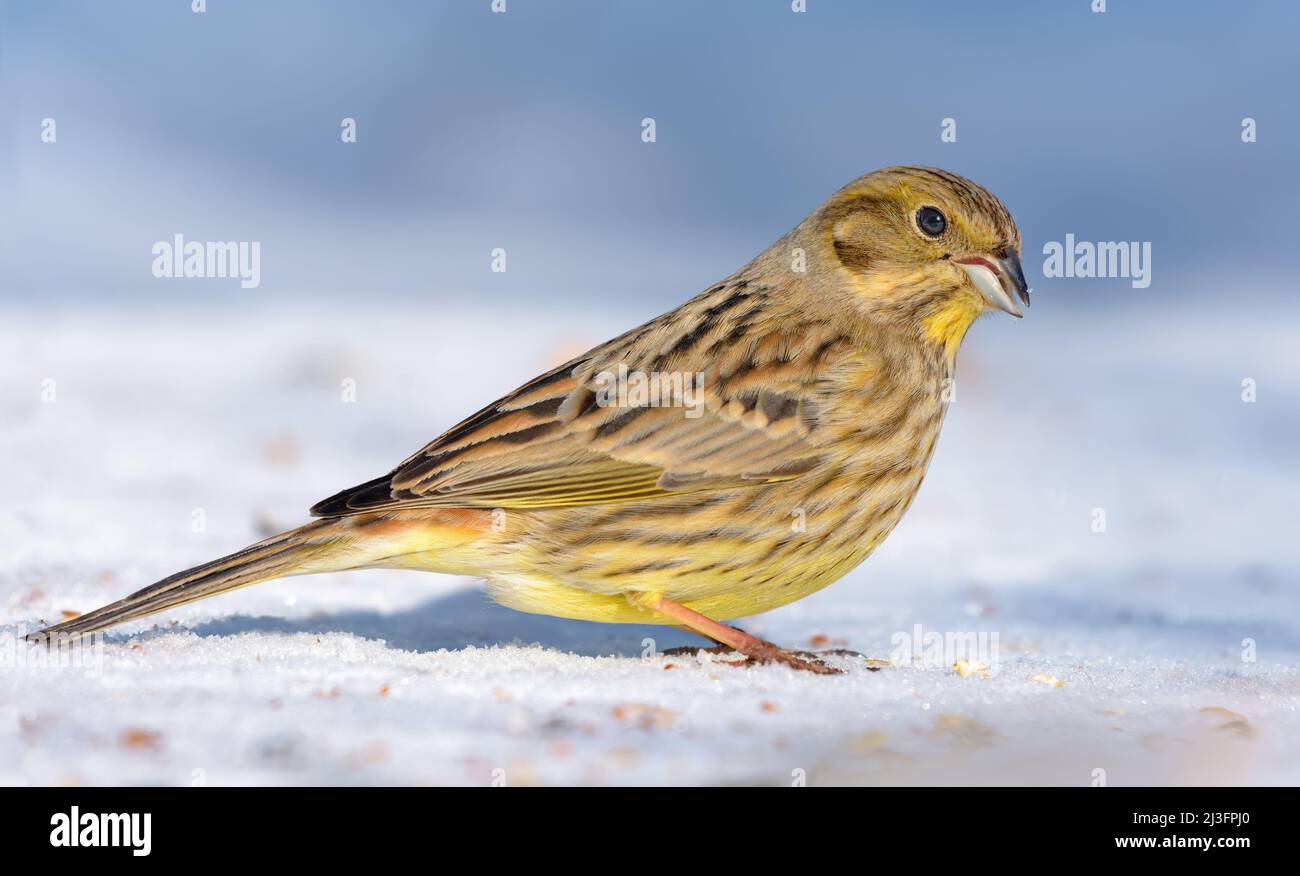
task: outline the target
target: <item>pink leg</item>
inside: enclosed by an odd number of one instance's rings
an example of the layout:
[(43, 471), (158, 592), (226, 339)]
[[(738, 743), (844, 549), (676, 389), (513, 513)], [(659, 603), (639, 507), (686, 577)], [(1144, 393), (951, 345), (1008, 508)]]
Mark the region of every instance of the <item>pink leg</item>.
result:
[(837, 674), (841, 671), (814, 659), (808, 659), (788, 650), (705, 616), (681, 604), (654, 594), (641, 594), (632, 598), (636, 604), (672, 618), (686, 628), (735, 650), (754, 661), (764, 663), (772, 662), (819, 674)]

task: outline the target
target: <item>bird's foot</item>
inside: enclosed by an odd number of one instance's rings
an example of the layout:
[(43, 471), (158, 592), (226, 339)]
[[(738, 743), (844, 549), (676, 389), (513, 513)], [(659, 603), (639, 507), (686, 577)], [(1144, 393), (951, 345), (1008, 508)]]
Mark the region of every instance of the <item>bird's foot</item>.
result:
[(661, 653), (666, 656), (692, 656), (702, 653), (721, 656), (738, 655), (743, 659), (718, 661), (726, 665), (744, 667), (767, 663), (776, 663), (819, 674), (839, 674), (845, 671), (828, 664), (823, 658), (828, 657), (860, 658), (868, 663), (867, 671), (879, 671), (881, 662), (868, 658), (859, 652), (847, 649), (835, 649), (816, 651), (784, 649), (760, 639), (754, 639), (769, 647), (756, 654), (747, 654), (728, 645), (720, 645), (712, 647), (679, 647), (665, 650)]
[(757, 655), (747, 655), (747, 660), (751, 662), (766, 663), (778, 663), (800, 671), (806, 671), (821, 675), (840, 674), (844, 671), (829, 664), (810, 652), (784, 649), (767, 642), (762, 642), (769, 647)]
[(723, 661), (738, 666), (759, 663), (776, 663), (798, 670), (824, 675), (841, 674), (842, 670), (824, 661), (822, 656), (864, 656), (851, 651), (837, 650), (822, 652), (796, 651), (785, 649), (729, 625), (718, 622), (684, 605), (657, 594), (643, 593), (628, 596), (633, 603), (673, 619), (679, 625), (719, 643), (719, 647), (711, 649), (672, 649), (663, 653), (669, 654), (687, 651), (718, 653), (734, 652), (743, 655), (745, 659), (740, 661)]
[(658, 653), (662, 656), (693, 656), (697, 654), (704, 653), (719, 655), (739, 653), (733, 647), (722, 645), (711, 647), (684, 646), (669, 648)]

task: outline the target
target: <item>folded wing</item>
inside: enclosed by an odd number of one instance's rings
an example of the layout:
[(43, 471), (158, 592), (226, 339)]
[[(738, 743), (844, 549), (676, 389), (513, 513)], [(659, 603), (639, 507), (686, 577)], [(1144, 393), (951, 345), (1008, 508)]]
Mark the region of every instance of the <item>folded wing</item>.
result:
[[(688, 304), (527, 383), (444, 433), (387, 475), (338, 494), (312, 507), (316, 517), (401, 508), (446, 507), (542, 508), (649, 499), (686, 492), (751, 486), (798, 477), (816, 468), (826, 455), (821, 410), (827, 375), (848, 349), (848, 341), (827, 325), (770, 325), (763, 320), (762, 294), (741, 284), (718, 286)], [(658, 407), (618, 394), (621, 386), (659, 381)]]

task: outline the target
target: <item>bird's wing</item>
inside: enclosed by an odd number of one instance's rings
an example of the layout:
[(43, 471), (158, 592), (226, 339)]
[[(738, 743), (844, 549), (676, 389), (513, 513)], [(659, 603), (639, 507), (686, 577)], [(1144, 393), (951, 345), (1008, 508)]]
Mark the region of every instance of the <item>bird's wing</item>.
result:
[[(316, 517), (415, 507), (545, 508), (645, 499), (685, 492), (756, 485), (796, 477), (816, 467), (826, 454), (823, 413), (828, 377), (848, 350), (848, 339), (827, 324), (765, 325), (761, 303), (716, 286), (712, 300), (702, 297), (529, 382), (447, 431), (385, 476), (320, 501), (311, 511)], [(659, 394), (690, 405), (638, 406), (609, 389), (624, 365), (632, 387), (638, 372), (650, 378), (666, 374), (674, 391), (682, 380), (690, 394)]]

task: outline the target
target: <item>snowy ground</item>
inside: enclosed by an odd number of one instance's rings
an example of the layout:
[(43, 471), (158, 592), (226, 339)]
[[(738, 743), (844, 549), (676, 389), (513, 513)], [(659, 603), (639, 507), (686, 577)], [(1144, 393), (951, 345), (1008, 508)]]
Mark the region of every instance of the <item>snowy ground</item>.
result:
[[(465, 413), (630, 321), (611, 313), (583, 321), (542, 314), (323, 313), (313, 322), (272, 309), (263, 315), (9, 316), (0, 330), (8, 370), (0, 394), (4, 497), (0, 518), (0, 784), (625, 784), (1049, 783), (1053, 784), (1300, 783), (1300, 542), (1294, 537), (1300, 368), (1290, 350), (1300, 324), (1188, 312), (1172, 320), (1133, 309), (1120, 320), (1052, 310), (1049, 302), (1020, 323), (987, 320), (976, 327), (960, 362), (958, 392), (931, 474), (909, 516), (874, 558), (822, 594), (743, 624), (780, 644), (845, 646), (879, 659), (899, 658), (897, 638), (914, 630), (997, 634), (998, 649), (965, 676), (943, 655), (825, 678), (644, 652), (699, 642), (667, 628), (603, 626), (519, 614), (487, 603), (473, 580), (379, 571), (291, 579), (230, 594), (116, 631), (78, 667), (48, 667), (15, 639), (42, 620), (88, 610), (164, 575), (303, 520), (312, 501), (381, 473)], [(1256, 380), (1257, 402), (1242, 402), (1242, 379)], [(355, 382), (356, 402), (340, 400), (346, 379)]]

